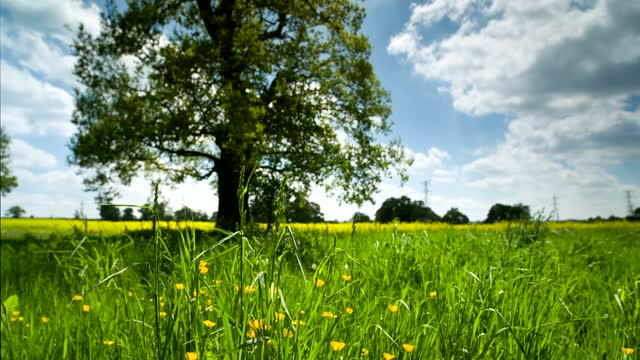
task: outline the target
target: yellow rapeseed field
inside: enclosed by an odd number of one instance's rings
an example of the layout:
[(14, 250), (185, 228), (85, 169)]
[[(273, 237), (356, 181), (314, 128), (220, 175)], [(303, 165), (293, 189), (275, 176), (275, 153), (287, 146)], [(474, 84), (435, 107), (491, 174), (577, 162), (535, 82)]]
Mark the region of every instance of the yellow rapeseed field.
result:
[[(131, 231), (152, 230), (152, 221), (120, 221), (116, 222), (97, 220), (53, 219), (18, 219), (0, 218), (1, 235), (3, 239), (18, 238), (28, 234), (36, 237), (45, 238), (53, 234), (66, 234), (77, 232), (108, 236), (121, 234)], [(389, 223), (385, 224), (375, 223), (330, 223), (288, 224), (295, 233), (348, 234), (354, 231), (359, 234), (376, 233), (390, 233), (395, 231), (403, 233), (412, 232), (428, 232), (452, 229), (466, 231), (505, 231), (508, 227), (513, 225), (506, 222), (492, 224), (482, 224), (452, 225), (444, 223)], [(573, 222), (549, 222), (545, 224), (551, 230), (569, 229), (578, 230), (601, 230), (608, 229), (627, 230), (638, 229), (640, 224), (624, 221), (616, 222), (597, 222), (593, 223)], [(159, 221), (161, 228), (166, 229), (179, 230), (189, 228), (208, 232), (213, 231), (215, 224), (211, 222), (193, 222)], [(259, 226), (264, 229), (264, 225)]]

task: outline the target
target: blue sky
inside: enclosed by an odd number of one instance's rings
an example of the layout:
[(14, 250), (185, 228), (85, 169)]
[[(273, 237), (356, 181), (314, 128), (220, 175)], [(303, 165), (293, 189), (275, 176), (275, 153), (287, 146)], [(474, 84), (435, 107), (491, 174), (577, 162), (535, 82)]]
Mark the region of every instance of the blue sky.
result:
[[(327, 219), (345, 220), (358, 210), (372, 215), (386, 197), (406, 195), (414, 199), (424, 199), (424, 181), (430, 180), (429, 204), (439, 215), (456, 206), (473, 220), (483, 220), (493, 203), (526, 203), (534, 210), (550, 211), (556, 195), (561, 219), (626, 214), (625, 190), (631, 190), (635, 207), (640, 205), (640, 42), (640, 2), (621, 0), (552, 0), (530, 1), (480, 0), (435, 0), (431, 1), (365, 0), (368, 15), (363, 28), (373, 47), (371, 61), (382, 84), (392, 94), (393, 137), (399, 138), (416, 161), (409, 170), (410, 180), (402, 187), (398, 179), (384, 179), (374, 204), (356, 205), (340, 204), (316, 186), (310, 198), (321, 205)], [(97, 214), (92, 194), (83, 192), (82, 178), (66, 164), (68, 140), (74, 130), (69, 121), (73, 106), (73, 58), (68, 49), (73, 29), (82, 22), (90, 31), (99, 32), (99, 6), (94, 3), (69, 0), (32, 2), (24, 0), (0, 3), (1, 88), (0, 93), (1, 124), (12, 137), (12, 169), (21, 185), (1, 201), (2, 214), (12, 205), (21, 205), (30, 214), (43, 217), (71, 216), (81, 206), (90, 217)], [(217, 201), (214, 190), (206, 183), (189, 183), (162, 190), (174, 210), (184, 205), (208, 212), (216, 211)], [(149, 196), (148, 180), (139, 176), (128, 188), (121, 188), (120, 202), (143, 203)]]

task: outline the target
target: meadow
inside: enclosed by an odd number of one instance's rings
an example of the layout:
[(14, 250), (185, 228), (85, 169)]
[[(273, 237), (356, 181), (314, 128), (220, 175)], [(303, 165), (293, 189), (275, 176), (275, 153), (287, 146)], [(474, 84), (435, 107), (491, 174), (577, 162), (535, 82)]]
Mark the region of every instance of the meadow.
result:
[(483, 359), (635, 359), (640, 340), (640, 225), (626, 222), (586, 224), (564, 223), (524, 223), (454, 226), (442, 224), (294, 224), (265, 235), (263, 230), (223, 234), (211, 232), (211, 224), (165, 223), (154, 232), (149, 223), (66, 222), (62, 220), (2, 220), (1, 296), (2, 300), (1, 359)]

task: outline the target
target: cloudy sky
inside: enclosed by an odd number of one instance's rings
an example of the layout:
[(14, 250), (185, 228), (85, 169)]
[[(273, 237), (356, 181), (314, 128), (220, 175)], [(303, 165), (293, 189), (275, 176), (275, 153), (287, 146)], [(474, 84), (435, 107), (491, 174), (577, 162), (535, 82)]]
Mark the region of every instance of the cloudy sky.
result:
[[(429, 205), (440, 215), (456, 206), (473, 220), (484, 220), (490, 206), (497, 202), (509, 204), (521, 202), (550, 213), (555, 195), (561, 219), (616, 215), (624, 216), (627, 210), (625, 191), (630, 189), (635, 206), (640, 206), (640, 20), (640, 2), (624, 0), (545, 0), (533, 1), (487, 0), (440, 0), (412, 2), (403, 0), (366, 0), (368, 14), (363, 30), (373, 45), (372, 63), (384, 87), (391, 92), (395, 138), (399, 137), (416, 162), (409, 170), (410, 181), (402, 187), (397, 179), (386, 179), (381, 185), (376, 204), (365, 204), (359, 210), (372, 215), (384, 199), (404, 195), (424, 201), (424, 182), (429, 180)], [(1, 124), (12, 138), (10, 166), (20, 185), (2, 200), (1, 211), (18, 204), (37, 217), (70, 217), (81, 206), (89, 216), (98, 216), (92, 194), (83, 192), (82, 179), (67, 163), (68, 140), (75, 130), (69, 120), (74, 107), (72, 74), (74, 59), (69, 50), (74, 30), (82, 22), (90, 31), (99, 32), (100, 4), (77, 0), (1, 1), (0, 6), (0, 96)], [(215, 191), (205, 182), (162, 189), (174, 210), (184, 205), (210, 213), (217, 209)], [(347, 220), (359, 207), (339, 203), (316, 188), (310, 198), (321, 205), (327, 219)], [(122, 188), (120, 202), (143, 203), (149, 196), (148, 180), (138, 177), (129, 188)]]

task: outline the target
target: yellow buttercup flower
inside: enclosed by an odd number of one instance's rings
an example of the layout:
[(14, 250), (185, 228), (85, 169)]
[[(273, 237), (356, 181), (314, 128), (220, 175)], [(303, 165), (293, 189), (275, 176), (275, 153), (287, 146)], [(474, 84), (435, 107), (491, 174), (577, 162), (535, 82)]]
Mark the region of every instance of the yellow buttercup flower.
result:
[(396, 355), (391, 354), (384, 352), (383, 355), (384, 359), (387, 360), (391, 360), (397, 357), (396, 356)]
[(266, 324), (264, 319), (251, 319), (253, 320), (248, 320), (248, 324), (252, 329), (259, 330), (259, 329), (264, 330), (270, 330), (271, 328), (272, 327)]
[(208, 263), (204, 261), (200, 261), (198, 267), (199, 267), (199, 271), (201, 274), (205, 274), (208, 273), (209, 269), (208, 268)]
[(252, 339), (256, 338), (256, 334), (254, 329), (252, 328), (247, 331), (247, 336), (248, 338), (252, 338)]
[(414, 345), (408, 344), (403, 344), (402, 347), (406, 352), (413, 352), (413, 351), (415, 347)]
[(161, 318), (165, 318), (167, 315), (167, 313), (165, 312), (159, 312), (159, 317)]
[(184, 290), (185, 286), (183, 283), (177, 283), (175, 286), (177, 290)]
[(293, 331), (286, 328), (284, 328), (283, 331), (283, 335), (286, 337), (293, 337), (294, 335)]
[(16, 317), (20, 315), (21, 313), (21, 311), (17, 310), (16, 311), (12, 311), (11, 314), (12, 316)]
[(437, 291), (430, 291), (428, 294), (429, 298), (432, 299), (436, 299), (437, 297)]
[(348, 307), (345, 309), (345, 312), (348, 314), (352, 314), (354, 310), (352, 308)]
[(331, 340), (330, 345), (333, 351), (338, 352), (342, 350), (343, 350), (346, 345), (346, 343), (336, 341), (332, 341)]
[(327, 283), (323, 280), (321, 279), (316, 279), (315, 286), (319, 288), (320, 287), (324, 286)]
[(79, 295), (74, 295), (72, 299), (72, 301), (83, 301), (84, 299), (84, 297), (83, 296), (78, 294)]
[(300, 320), (294, 319), (293, 321), (292, 319), (292, 324), (296, 326), (304, 325), (306, 323), (302, 320)]
[(197, 360), (198, 356), (196, 352), (187, 352), (185, 358), (186, 356), (186, 360)]
[(209, 320), (205, 320), (204, 323), (205, 327), (210, 328), (216, 327), (214, 326), (217, 324)]
[(212, 283), (215, 285), (219, 285), (223, 283), (223, 281), (219, 279), (216, 279), (212, 280)]
[(251, 294), (255, 292), (256, 291), (256, 287), (249, 285), (248, 285), (244, 288), (244, 292), (247, 294)]
[(110, 340), (103, 340), (103, 344), (107, 346), (110, 346), (114, 344), (114, 341)]
[(40, 318), (41, 322), (42, 323), (44, 323), (45, 324), (49, 322), (51, 320), (47, 317), (44, 316)]
[(24, 321), (24, 317), (20, 316), (19, 318), (18, 316), (18, 321), (20, 322)]
[(398, 312), (399, 311), (399, 307), (396, 305), (389, 304), (388, 307), (389, 311), (390, 311), (394, 313)]
[(324, 311), (323, 313), (322, 311), (322, 316), (328, 318), (336, 318), (339, 316), (332, 313), (333, 312)]
[(91, 306), (87, 304), (84, 304), (82, 307), (82, 311), (85, 312), (90, 312), (91, 310)]
[(18, 318), (16, 317), (10, 317), (10, 321), (13, 322), (17, 321)]
[(276, 322), (284, 320), (286, 318), (285, 314), (280, 312), (276, 312), (275, 314), (275, 318)]
[(133, 297), (133, 292), (129, 290), (127, 293), (128, 298), (129, 297)]
[(343, 281), (347, 282), (352, 280), (352, 276), (350, 275), (345, 274), (343, 275), (342, 276)]
[(268, 339), (270, 340), (267, 340), (267, 344), (269, 347), (273, 347), (274, 345), (274, 343), (272, 339)]
[(631, 355), (635, 353), (635, 349), (633, 348), (622, 348), (623, 353), (626, 355)]
[(361, 356), (365, 357), (369, 355), (369, 350), (367, 348), (363, 348), (361, 351)]

